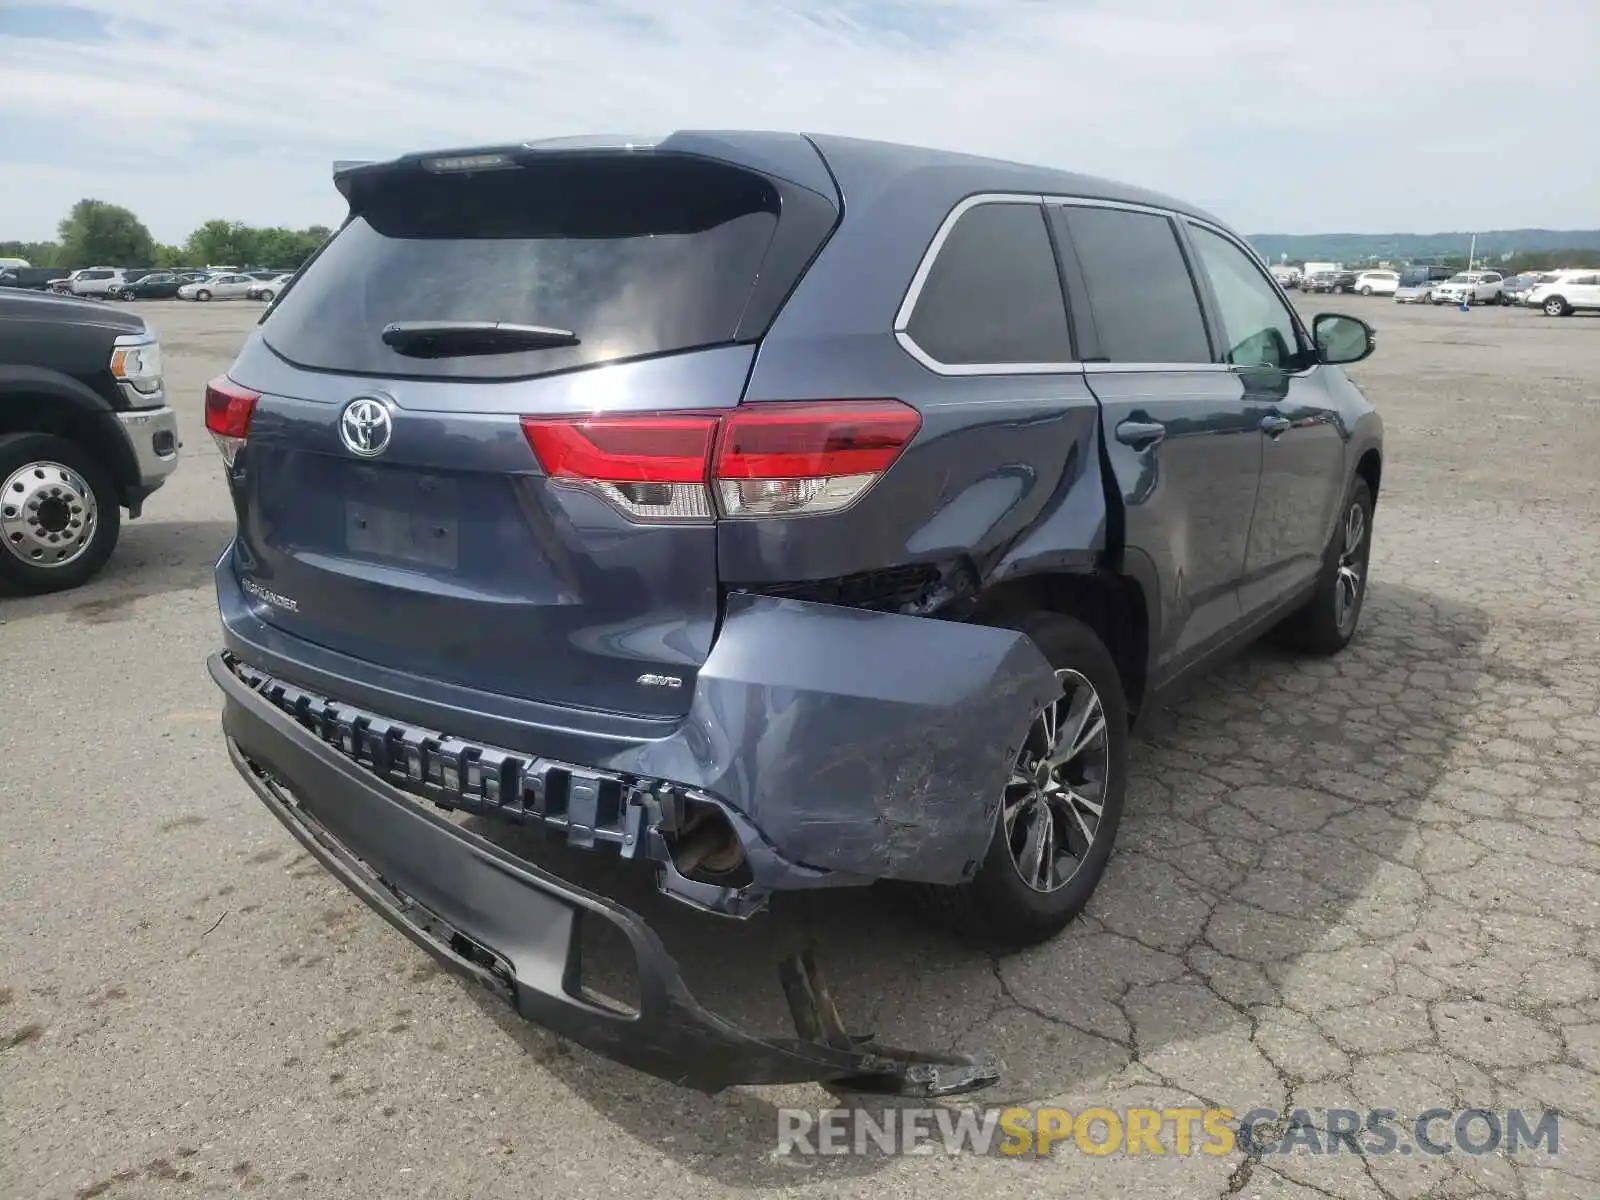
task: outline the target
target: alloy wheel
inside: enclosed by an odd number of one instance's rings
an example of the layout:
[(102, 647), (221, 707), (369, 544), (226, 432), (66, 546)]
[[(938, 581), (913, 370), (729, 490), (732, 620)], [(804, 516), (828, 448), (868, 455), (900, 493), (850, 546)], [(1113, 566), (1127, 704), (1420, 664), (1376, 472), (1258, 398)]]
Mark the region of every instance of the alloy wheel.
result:
[(59, 463), (43, 461), (25, 464), (10, 475), (0, 487), (0, 542), (10, 554), (31, 566), (49, 569), (63, 567), (83, 556), (93, 540), (99, 511), (92, 489), (79, 473)]
[(1058, 891), (1070, 881), (1085, 860), (1098, 834), (1110, 764), (1110, 744), (1102, 701), (1090, 681), (1079, 671), (1064, 669), (1055, 672), (1063, 694), (1039, 713), (1029, 730), (1006, 784), (1000, 817), (1011, 860), (1023, 882), (1042, 894)]
[(1365, 508), (1359, 503), (1352, 503), (1343, 522), (1343, 534), (1338, 567), (1335, 578), (1334, 617), (1341, 636), (1348, 636), (1352, 631), (1358, 615), (1366, 562), (1365, 547), (1368, 531)]

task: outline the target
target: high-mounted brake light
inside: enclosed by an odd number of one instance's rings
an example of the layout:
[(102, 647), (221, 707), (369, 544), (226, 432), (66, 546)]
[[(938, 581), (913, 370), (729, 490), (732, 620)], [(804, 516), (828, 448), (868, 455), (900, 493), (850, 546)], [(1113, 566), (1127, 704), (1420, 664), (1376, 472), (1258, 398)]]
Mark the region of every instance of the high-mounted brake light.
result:
[(232, 468), (240, 449), (244, 446), (259, 393), (244, 388), (224, 375), (211, 380), (205, 387), (205, 424), (217, 445), (226, 466)]
[(633, 519), (650, 522), (706, 522), (719, 513), (728, 518), (810, 515), (839, 511), (856, 502), (892, 464), (921, 427), (919, 413), (897, 400), (873, 400), (753, 404), (725, 412), (621, 413), (575, 417), (523, 417), (522, 428), (548, 476), (556, 483), (592, 491)]

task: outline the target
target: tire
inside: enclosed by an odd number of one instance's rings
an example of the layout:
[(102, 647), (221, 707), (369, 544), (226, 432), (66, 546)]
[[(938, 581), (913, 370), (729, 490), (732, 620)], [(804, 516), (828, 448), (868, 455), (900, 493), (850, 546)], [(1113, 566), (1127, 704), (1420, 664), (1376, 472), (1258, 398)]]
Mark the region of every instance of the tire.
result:
[(260, 299), (269, 305), (275, 300), (275, 293), (269, 290), (261, 292)]
[(212, 298), (212, 293), (204, 288), (196, 292), (195, 297), (196, 301), (203, 302), (209, 302)]
[[(42, 433), (20, 433), (0, 437), (0, 581), (26, 594), (43, 594), (77, 588), (99, 572), (111, 555), (120, 534), (120, 504), (111, 479), (98, 460), (73, 441)], [(65, 522), (56, 541), (49, 540), (57, 520)], [(34, 500), (44, 505), (43, 524), (37, 518), (42, 510), (30, 507)], [(58, 565), (47, 561), (49, 555), (66, 556)], [(73, 530), (88, 530), (86, 538)]]
[(1546, 299), (1541, 307), (1546, 315), (1561, 317), (1570, 315), (1572, 309), (1561, 296), (1553, 296)]
[[(1278, 640), (1290, 647), (1313, 655), (1326, 656), (1338, 653), (1348, 645), (1357, 630), (1367, 588), (1374, 510), (1370, 486), (1358, 476), (1348, 490), (1310, 600), (1278, 625)], [(1350, 526), (1359, 511), (1360, 532), (1352, 539)], [(1355, 570), (1353, 585), (1347, 572)]]
[[(1077, 711), (1072, 702), (1079, 697), (1086, 706), (1085, 717), (1092, 721), (1095, 700), (1105, 723), (1100, 737), (1089, 737), (1083, 755), (1064, 766), (1072, 800), (1048, 802), (1031, 783), (996, 782), (1002, 796), (990, 845), (974, 879), (957, 886), (919, 888), (925, 907), (962, 934), (995, 953), (1017, 950), (1049, 940), (1067, 927), (1084, 909), (1104, 873), (1123, 811), (1128, 769), (1128, 715), (1120, 675), (1112, 656), (1092, 629), (1074, 618), (1037, 611), (1008, 624), (1029, 635), (1074, 693), (1045, 711), (1056, 712), (1058, 737), (1070, 733), (1062, 720)], [(1050, 853), (1050, 891), (1026, 883), (1012, 848), (1013, 837), (1022, 842), (1024, 855), (1033, 843), (1027, 836), (1042, 818), (1047, 817), (1052, 851), (1057, 837), (1065, 841), (1067, 854)], [(1012, 774), (1016, 779), (1025, 760), (1041, 757), (1048, 731), (1042, 712), (1030, 727)], [(1082, 836), (1093, 807), (1081, 807), (1075, 799), (1091, 805), (1098, 799), (1100, 811), (1089, 839)], [(1061, 880), (1062, 860), (1074, 863)]]
[(1365, 297), (1370, 297), (1373, 293), (1372, 286), (1368, 285), (1362, 287), (1360, 290), (1360, 294)]
[(1331, 290), (1333, 295), (1341, 295), (1344, 293), (1345, 289), (1343, 285), (1335, 285)]

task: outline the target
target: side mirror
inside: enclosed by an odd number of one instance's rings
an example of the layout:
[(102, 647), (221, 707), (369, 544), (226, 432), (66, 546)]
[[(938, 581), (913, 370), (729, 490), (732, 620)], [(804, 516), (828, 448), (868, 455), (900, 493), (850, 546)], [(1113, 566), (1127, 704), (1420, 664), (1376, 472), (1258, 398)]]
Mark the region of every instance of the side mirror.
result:
[(1370, 356), (1375, 349), (1375, 332), (1371, 326), (1358, 318), (1337, 314), (1318, 314), (1313, 321), (1313, 336), (1319, 362), (1326, 364), (1340, 365), (1358, 362)]

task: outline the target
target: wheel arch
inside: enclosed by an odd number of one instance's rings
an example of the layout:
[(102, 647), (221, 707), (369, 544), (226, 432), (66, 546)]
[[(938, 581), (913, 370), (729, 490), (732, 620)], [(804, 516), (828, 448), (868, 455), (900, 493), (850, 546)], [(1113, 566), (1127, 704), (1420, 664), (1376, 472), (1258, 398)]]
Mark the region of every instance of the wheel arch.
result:
[(980, 622), (992, 622), (1027, 611), (1042, 610), (1076, 618), (1089, 626), (1106, 646), (1118, 668), (1130, 716), (1138, 712), (1147, 692), (1151, 638), (1149, 614), (1160, 610), (1147, 593), (1146, 583), (1135, 575), (1101, 569), (1076, 571), (1044, 571), (994, 584), (979, 594), (972, 618)]
[(1358, 460), (1354, 473), (1367, 483), (1374, 503), (1378, 500), (1382, 469), (1382, 460), (1381, 451), (1374, 446), (1364, 450)]
[(27, 386), (11, 388), (0, 382), (0, 435), (34, 432), (59, 436), (80, 446), (103, 466), (121, 495), (138, 485), (138, 467), (131, 448), (115, 424), (110, 408), (95, 394), (35, 379)]

